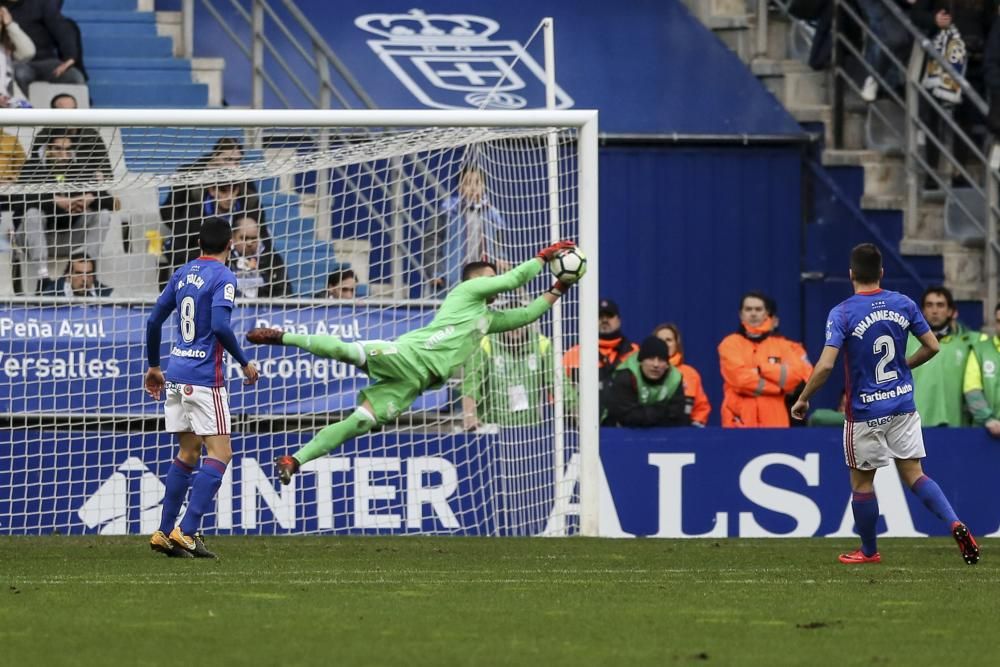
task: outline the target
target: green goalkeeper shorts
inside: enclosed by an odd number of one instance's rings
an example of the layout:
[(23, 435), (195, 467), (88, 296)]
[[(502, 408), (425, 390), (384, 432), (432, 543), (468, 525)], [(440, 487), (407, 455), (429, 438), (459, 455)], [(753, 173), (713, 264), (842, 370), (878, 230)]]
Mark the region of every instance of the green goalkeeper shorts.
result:
[(432, 374), (406, 347), (390, 342), (363, 342), (366, 358), (367, 374), (375, 382), (359, 392), (358, 401), (359, 406), (366, 400), (371, 404), (378, 424), (384, 424), (393, 421), (415, 401), (425, 389), (432, 384)]

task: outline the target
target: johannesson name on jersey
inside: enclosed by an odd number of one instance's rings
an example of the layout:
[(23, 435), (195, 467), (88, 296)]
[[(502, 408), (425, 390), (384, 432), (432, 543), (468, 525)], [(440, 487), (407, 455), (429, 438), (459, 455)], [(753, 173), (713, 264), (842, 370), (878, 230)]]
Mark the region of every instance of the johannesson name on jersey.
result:
[(909, 320), (898, 312), (886, 309), (883, 309), (872, 312), (856, 325), (852, 332), (852, 336), (861, 339), (868, 328), (876, 322), (883, 321), (888, 321), (897, 323), (905, 330), (909, 329), (910, 324)]

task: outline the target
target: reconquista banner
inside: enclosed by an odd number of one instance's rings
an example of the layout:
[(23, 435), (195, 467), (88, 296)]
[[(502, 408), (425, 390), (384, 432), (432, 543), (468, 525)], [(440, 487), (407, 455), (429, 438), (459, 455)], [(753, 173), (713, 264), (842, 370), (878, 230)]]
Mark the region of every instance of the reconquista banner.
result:
[[(145, 324), (150, 308), (145, 306), (99, 305), (20, 307), (0, 306), (0, 414), (76, 414), (155, 415), (162, 412), (162, 405), (144, 396), (141, 380), (146, 369)], [(227, 356), (225, 371), (233, 414), (272, 415), (332, 412), (353, 409), (357, 391), (369, 382), (364, 374), (351, 365), (314, 356), (300, 350), (281, 347), (257, 347), (241, 343), (260, 371), (261, 381), (253, 388), (243, 388), (240, 366)], [(431, 321), (433, 309), (426, 307), (329, 307), (291, 308), (242, 305), (234, 310), (232, 326), (241, 342), (247, 330), (257, 326), (277, 326), (292, 332), (335, 335), (344, 340), (390, 340)], [(169, 379), (170, 351), (177, 332), (173, 316), (165, 325), (161, 354), (163, 367)], [(426, 392), (414, 409), (433, 410), (447, 405), (447, 391)]]

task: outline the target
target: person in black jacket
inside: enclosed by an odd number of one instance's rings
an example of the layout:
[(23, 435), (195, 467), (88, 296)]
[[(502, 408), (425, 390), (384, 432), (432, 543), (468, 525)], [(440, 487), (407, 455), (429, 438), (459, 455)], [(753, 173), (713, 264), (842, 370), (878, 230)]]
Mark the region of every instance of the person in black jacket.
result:
[(36, 80), (58, 83), (81, 84), (86, 83), (86, 77), (80, 68), (81, 58), (81, 47), (76, 31), (71, 24), (61, 13), (61, 0), (3, 0), (3, 4), (8, 8), (13, 18), (34, 43), (36, 51), (34, 58), (27, 62), (15, 64), (15, 80), (24, 94), (29, 95), (30, 84)]
[(622, 363), (602, 393), (603, 426), (641, 427), (690, 426), (690, 417), (680, 371), (670, 365), (667, 344), (658, 337), (650, 336), (643, 341), (637, 355), (631, 356)]
[(76, 251), (71, 256), (64, 275), (55, 281), (44, 280), (40, 290), (41, 296), (64, 296), (70, 298), (97, 298), (111, 296), (113, 289), (99, 282), (96, 277), (97, 269), (96, 261), (82, 251)]
[(79, 184), (80, 190), (68, 188), (65, 192), (47, 192), (23, 195), (11, 201), (20, 242), (29, 261), (35, 264), (37, 277), (43, 280), (48, 278), (49, 241), (58, 247), (83, 248), (91, 258), (99, 258), (105, 237), (110, 227), (110, 214), (114, 209), (114, 198), (105, 191), (96, 189), (87, 189), (89, 184), (100, 182), (101, 177), (90, 169), (88, 162), (81, 163), (76, 160), (75, 136), (70, 129), (63, 132), (51, 134), (46, 144), (26, 162), (19, 176), (19, 183), (42, 185), (58, 184), (63, 185)]

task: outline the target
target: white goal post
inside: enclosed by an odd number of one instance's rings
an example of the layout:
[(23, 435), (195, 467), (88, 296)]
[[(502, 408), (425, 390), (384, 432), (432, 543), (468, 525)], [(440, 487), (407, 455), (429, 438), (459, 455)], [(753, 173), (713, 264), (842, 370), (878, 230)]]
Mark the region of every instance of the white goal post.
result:
[[(226, 368), (233, 406), (234, 463), (250, 451), (236, 481), (229, 470), (208, 532), (435, 533), (502, 535), (598, 535), (600, 485), (598, 377), (598, 140), (596, 111), (278, 110), (0, 110), (0, 129), (19, 144), (0, 145), (0, 162), (17, 163), (0, 182), (0, 491), (0, 535), (54, 532), (116, 534), (146, 532), (156, 523), (165, 468), (175, 445), (141, 391), (145, 331), (140, 327), (168, 271), (185, 258), (179, 225), (204, 217), (226, 217), (248, 240), (240, 268), (246, 269), (232, 326), (250, 358), (267, 367), (260, 388), (242, 388)], [(470, 247), (504, 271), (554, 239), (573, 235), (589, 260), (587, 276), (527, 334), (558, 357), (539, 364), (519, 340), (484, 342), (481, 361), (392, 424), (309, 466), (303, 488), (279, 487), (270, 478), (270, 461), (345, 413), (350, 388), (365, 386), (363, 374), (305, 356), (267, 357), (242, 339), (248, 327), (265, 322), (303, 331), (369, 339), (395, 337), (429, 321), (449, 285), (443, 269), (429, 266), (454, 265)], [(264, 254), (282, 255), (287, 287), (276, 297), (266, 291)], [(358, 287), (357, 299), (337, 296), (325, 287), (350, 267)], [(498, 306), (516, 307), (545, 290), (548, 271)], [(498, 349), (524, 358), (528, 385), (518, 384)], [(476, 204), (461, 204), (468, 170), (482, 180)], [(495, 406), (520, 412), (537, 401), (537, 419), (507, 419)], [(199, 152), (236, 150), (230, 163), (205, 161)], [(578, 375), (563, 367), (563, 353), (579, 345)], [(95, 244), (81, 218), (90, 214), (104, 226)], [(103, 141), (108, 168), (95, 167), (90, 151)], [(163, 326), (166, 347), (176, 327), (173, 317)], [(324, 392), (334, 386), (345, 398), (330, 399)], [(477, 431), (467, 432), (471, 410)], [(467, 386), (473, 376), (485, 387)]]

